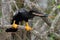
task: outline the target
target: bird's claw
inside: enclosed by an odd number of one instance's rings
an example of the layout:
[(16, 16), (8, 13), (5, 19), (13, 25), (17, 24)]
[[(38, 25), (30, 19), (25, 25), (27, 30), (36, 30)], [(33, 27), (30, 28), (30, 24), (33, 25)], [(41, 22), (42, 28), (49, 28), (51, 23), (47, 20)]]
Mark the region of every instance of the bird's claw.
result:
[(12, 24), (12, 28), (15, 28), (16, 29), (18, 25), (16, 24)]
[(18, 26), (19, 25), (15, 24), (15, 20), (13, 24), (12, 23), (12, 28), (15, 28), (15, 30)]
[(33, 29), (31, 27), (27, 26), (25, 28), (26, 31), (31, 31)]

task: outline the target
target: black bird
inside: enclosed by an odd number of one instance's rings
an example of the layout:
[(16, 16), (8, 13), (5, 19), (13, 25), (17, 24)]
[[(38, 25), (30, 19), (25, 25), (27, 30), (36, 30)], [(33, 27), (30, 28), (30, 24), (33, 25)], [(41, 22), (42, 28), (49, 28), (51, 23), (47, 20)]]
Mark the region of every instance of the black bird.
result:
[(32, 30), (32, 29), (28, 24), (28, 20), (34, 17), (35, 16), (46, 17), (47, 15), (42, 13), (39, 11), (35, 9), (30, 9), (32, 10), (28, 11), (24, 8), (19, 9), (21, 10), (16, 11), (16, 13), (13, 17), (12, 22), (11, 21), (12, 28), (10, 28), (6, 29), (6, 32), (16, 32), (18, 30), (18, 26), (16, 26), (20, 24), (18, 23), (24, 20), (26, 23), (25, 29), (28, 31)]

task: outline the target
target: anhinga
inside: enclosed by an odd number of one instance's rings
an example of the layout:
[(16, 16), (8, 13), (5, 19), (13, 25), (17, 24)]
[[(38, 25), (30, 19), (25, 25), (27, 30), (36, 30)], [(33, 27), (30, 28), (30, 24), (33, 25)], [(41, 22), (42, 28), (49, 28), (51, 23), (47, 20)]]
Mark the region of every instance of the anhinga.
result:
[(28, 11), (24, 8), (21, 8), (21, 9), (17, 11), (15, 15), (14, 15), (11, 23), (12, 27), (7, 29), (6, 28), (6, 32), (16, 32), (18, 29), (19, 22), (23, 21), (23, 19), (26, 23), (25, 27), (26, 31), (29, 31), (33, 29), (29, 26), (28, 21), (30, 19), (34, 17), (35, 16), (45, 17), (48, 16), (40, 12), (35, 9), (32, 9)]

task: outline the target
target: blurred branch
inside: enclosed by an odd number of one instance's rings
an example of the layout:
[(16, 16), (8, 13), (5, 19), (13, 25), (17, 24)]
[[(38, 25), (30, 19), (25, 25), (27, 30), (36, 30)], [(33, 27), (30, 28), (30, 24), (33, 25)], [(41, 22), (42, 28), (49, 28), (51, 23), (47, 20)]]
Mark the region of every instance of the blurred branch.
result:
[[(11, 25), (0, 25), (0, 28), (11, 28), (13, 26)], [(22, 28), (23, 30), (24, 28), (24, 26), (18, 25), (18, 29)]]
[(49, 17), (41, 17), (44, 21), (45, 22), (46, 22), (48, 26), (51, 26), (51, 22), (52, 23), (50, 19), (47, 18)]
[(51, 16), (53, 13), (53, 11), (54, 13), (57, 8), (55, 4), (51, 11), (49, 15)]
[(20, 36), (16, 33), (13, 33), (21, 40), (22, 40)]
[[(40, 33), (37, 31), (33, 29), (32, 31), (29, 31), (36, 36), (41, 39), (42, 34), (41, 36)], [(0, 28), (9, 28), (13, 25), (2, 25), (4, 26), (0, 25)], [(25, 29), (25, 27), (20, 25), (18, 25), (18, 29)], [(18, 34), (17, 36), (19, 37)]]
[(53, 30), (54, 32), (54, 28), (57, 27), (57, 24), (60, 17), (60, 11), (58, 14), (52, 22), (52, 24), (50, 28), (51, 32)]
[(13, 1), (14, 4), (17, 10), (19, 9), (16, 3), (16, 1)]
[[(57, 8), (55, 4), (54, 6), (49, 14), (49, 16), (53, 17), (53, 14)], [(48, 17), (48, 18), (52, 19), (49, 17)]]
[(52, 33), (55, 35), (55, 38), (60, 39), (60, 35), (56, 33)]

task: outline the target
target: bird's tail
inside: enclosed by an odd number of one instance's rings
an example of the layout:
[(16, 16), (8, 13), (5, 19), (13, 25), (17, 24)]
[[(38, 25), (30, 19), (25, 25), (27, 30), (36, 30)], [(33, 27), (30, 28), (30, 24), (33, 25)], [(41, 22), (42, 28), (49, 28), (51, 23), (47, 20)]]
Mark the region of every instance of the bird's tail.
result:
[(48, 14), (38, 13), (32, 13), (36, 16), (43, 17), (48, 17)]
[(33, 15), (41, 17), (47, 17), (48, 15), (49, 14), (44, 14), (44, 13), (34, 8), (30, 10), (30, 14), (32, 12)]
[(9, 28), (8, 28), (4, 31), (9, 32), (15, 32), (19, 29)]

